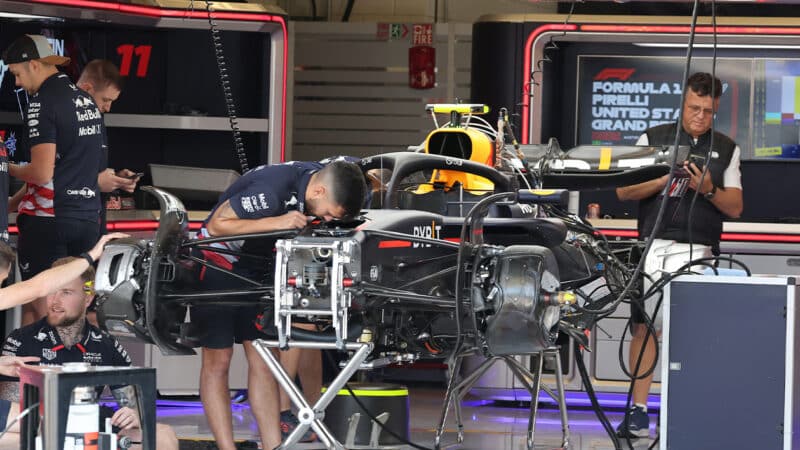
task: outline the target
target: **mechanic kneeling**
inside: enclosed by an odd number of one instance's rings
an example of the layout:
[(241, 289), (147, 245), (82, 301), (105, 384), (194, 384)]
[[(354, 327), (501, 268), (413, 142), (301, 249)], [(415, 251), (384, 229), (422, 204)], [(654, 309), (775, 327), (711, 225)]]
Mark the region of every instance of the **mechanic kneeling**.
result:
[[(94, 297), (92, 286), (96, 271), (91, 266), (79, 276), (46, 297), (47, 315), (39, 321), (11, 332), (3, 345), (3, 356), (37, 356), (46, 364), (62, 364), (70, 362), (84, 362), (94, 365), (129, 366), (131, 362), (128, 353), (114, 337), (88, 323), (85, 312)], [(141, 442), (139, 415), (132, 386), (118, 386), (112, 388), (112, 392), (120, 407), (115, 411), (110, 408), (102, 407), (99, 427), (103, 430), (105, 418), (110, 416), (112, 425), (120, 429), (119, 436), (128, 436), (135, 442)], [(156, 442), (158, 450), (177, 450), (179, 441), (169, 425), (156, 424)], [(67, 257), (56, 261), (52, 267), (59, 267), (81, 258)], [(5, 389), (7, 395), (13, 392), (19, 393), (18, 385), (15, 389)], [(146, 410), (144, 414), (155, 413)]]

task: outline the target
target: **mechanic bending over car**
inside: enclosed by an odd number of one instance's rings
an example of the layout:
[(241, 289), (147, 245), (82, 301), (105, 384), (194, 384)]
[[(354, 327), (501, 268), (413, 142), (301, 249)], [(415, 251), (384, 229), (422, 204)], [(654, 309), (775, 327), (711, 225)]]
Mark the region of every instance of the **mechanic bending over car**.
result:
[[(90, 265), (84, 271), (65, 283), (57, 285), (58, 289), (47, 296), (47, 315), (37, 322), (12, 331), (3, 344), (3, 357), (42, 357), (47, 364), (61, 364), (75, 362), (84, 362), (93, 365), (128, 366), (132, 363), (126, 349), (111, 335), (90, 324), (86, 317), (87, 308), (94, 298), (93, 284), (95, 277), (94, 267)], [(111, 386), (112, 393), (119, 406), (117, 410), (101, 405), (98, 429), (103, 430), (106, 418), (110, 418), (115, 432), (120, 436), (126, 436), (135, 442), (141, 442), (140, 414), (132, 386)], [(172, 428), (167, 425), (156, 423), (156, 449), (161, 450), (178, 450), (178, 440)], [(53, 268), (63, 267), (83, 258), (66, 257), (54, 262)], [(19, 394), (18, 382), (12, 382), (14, 389), (5, 392)], [(153, 411), (145, 411), (141, 413), (150, 415)], [(103, 386), (97, 388), (102, 392)], [(138, 445), (131, 448), (142, 448)]]
[[(77, 259), (67, 264), (46, 270), (27, 280), (19, 282), (7, 287), (0, 289), (0, 309), (8, 309), (34, 300), (54, 292), (60, 287), (79, 276), (99, 258), (106, 243), (113, 239), (129, 236), (121, 233), (113, 233), (104, 236), (96, 243), (94, 247)], [(39, 358), (35, 357), (0, 356), (0, 375), (18, 377), (18, 366), (29, 362), (37, 362)], [(4, 282), (8, 277), (15, 255), (10, 246), (6, 243), (0, 241), (0, 283)], [(6, 400), (0, 400), (0, 430), (6, 428), (10, 411), (19, 412), (19, 405)], [(18, 430), (18, 424), (14, 425)]]
[[(293, 162), (256, 168), (246, 173), (225, 191), (200, 230), (199, 239), (249, 233), (302, 229), (315, 217), (327, 221), (358, 215), (365, 198), (366, 183), (360, 168), (352, 162), (336, 160), (324, 164), (315, 162)], [(262, 441), (262, 448), (274, 448), (282, 442), (279, 409), (279, 391), (277, 383), (266, 365), (250, 342), (264, 336), (256, 326), (255, 318), (263, 312), (263, 306), (209, 306), (192, 307), (192, 320), (206, 332), (199, 342), (203, 349), (200, 379), (200, 392), (209, 425), (220, 450), (234, 450), (228, 376), (234, 343), (242, 343), (248, 363), (248, 391), (252, 412), (257, 422)], [(210, 263), (252, 279), (272, 278), (262, 259), (255, 263), (244, 257), (240, 259), (228, 254), (202, 250), (202, 256)], [(201, 283), (211, 289), (231, 289), (246, 286), (238, 279), (219, 271), (203, 267), (200, 272)], [(281, 362), (291, 377), (295, 376), (300, 353), (294, 349), (280, 352)], [(239, 250), (248, 245), (239, 241), (210, 244), (215, 247)], [(265, 312), (266, 317), (271, 317), (273, 312)]]
[[(712, 134), (713, 117), (718, 109), (723, 87), (720, 80), (707, 73), (695, 73), (687, 79), (680, 135), (680, 145), (688, 145), (691, 150), (687, 159), (678, 170), (668, 191), (669, 198), (662, 225), (657, 231), (643, 270), (657, 280), (663, 273), (674, 271), (691, 260), (718, 254), (723, 217), (736, 218), (741, 214), (743, 207), (740, 165), (740, 148), (732, 139), (716, 131)], [(643, 239), (652, 233), (669, 174), (657, 179), (616, 189), (619, 200), (639, 200), (638, 234)], [(644, 374), (654, 363), (656, 349), (655, 336), (648, 336), (641, 302), (631, 302), (632, 340), (629, 353), (629, 369), (631, 373)], [(653, 377), (652, 373), (645, 377), (634, 381), (633, 404), (617, 429), (619, 437), (647, 437), (649, 433), (649, 420), (646, 403)], [(677, 122), (649, 128), (637, 141), (637, 145), (673, 145), (675, 140)], [(695, 191), (699, 193), (689, 221), (689, 211)], [(643, 345), (644, 351), (638, 371), (634, 372)], [(701, 183), (703, 164), (708, 165), (708, 170)], [(654, 325), (660, 335), (660, 324), (654, 319)], [(645, 280), (645, 292), (651, 283)], [(693, 245), (690, 256), (690, 240)]]

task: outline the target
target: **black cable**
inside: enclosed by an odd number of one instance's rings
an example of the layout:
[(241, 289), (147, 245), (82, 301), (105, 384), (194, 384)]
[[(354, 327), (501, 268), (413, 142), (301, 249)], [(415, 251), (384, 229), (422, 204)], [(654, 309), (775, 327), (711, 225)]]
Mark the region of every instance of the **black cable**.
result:
[(621, 445), (611, 424), (602, 409), (598, 401), (590, 379), (583, 359), (583, 355), (580, 344), (576, 341), (574, 345), (577, 367), (591, 404), (594, 411), (603, 427), (609, 436), (616, 450), (621, 450)]
[(348, 22), (354, 5), (355, 0), (348, 0), (344, 13), (342, 17), (342, 22)]
[(249, 170), (249, 167), (239, 126), (232, 92), (230, 84), (222, 40), (220, 31), (213, 15), (212, 1), (205, 0), (206, 7), (212, 42), (219, 74), (220, 83), (222, 88), (227, 110), (228, 117), (232, 133), (234, 146), (239, 162), (243, 174)]
[[(648, 370), (634, 378), (633, 374), (638, 374), (648, 340), (651, 338), (655, 340), (657, 334), (653, 325), (652, 321), (644, 309), (644, 300), (642, 303), (642, 314), (647, 326), (647, 333), (632, 372), (628, 372), (623, 360), (623, 345), (626, 333), (629, 327), (627, 324), (621, 336), (618, 354), (622, 370), (631, 380), (627, 396), (625, 409), (626, 413), (623, 423), (628, 420), (627, 412), (630, 408), (633, 389), (636, 380), (647, 377), (654, 371), (659, 359), (660, 348), (656, 340), (655, 345), (655, 355), (652, 363)], [(749, 276), (749, 268), (740, 261), (729, 257), (708, 257), (690, 261), (679, 268), (674, 272), (662, 277), (653, 284), (644, 295), (643, 299), (647, 299), (658, 293), (659, 295), (653, 314), (654, 318), (662, 306), (663, 296), (663, 288), (674, 279), (685, 274), (690, 274), (693, 272), (688, 271), (692, 266), (701, 265), (705, 262), (724, 260), (730, 261), (742, 266)], [(628, 434), (626, 440), (630, 448), (632, 448), (630, 437)], [(656, 442), (660, 437), (656, 436)], [(630, 325), (630, 318), (628, 322)]]
[[(637, 265), (628, 283), (623, 291), (620, 295), (620, 299), (626, 295), (636, 281), (643, 268), (647, 256), (662, 223), (669, 201), (669, 189), (674, 178), (675, 170), (671, 170), (669, 174), (667, 182), (661, 192), (662, 198), (655, 223), (643, 250), (641, 259)], [(690, 30), (689, 42), (687, 48), (686, 62), (682, 79), (687, 81), (693, 50), (699, 4), (699, 0), (694, 0), (693, 7)], [(676, 132), (674, 144), (674, 149), (670, 163), (670, 167), (675, 167), (677, 163), (677, 151), (680, 141), (682, 125), (683, 109), (687, 89), (683, 88), (681, 93), (679, 114), (677, 120)], [(623, 420), (627, 420), (628, 416), (627, 411), (629, 408), (633, 385), (637, 381), (632, 378), (628, 400), (626, 403), (626, 414)], [(628, 438), (629, 449), (633, 450), (632, 444)], [(645, 347), (643, 346), (639, 355), (643, 355)]]
[[(529, 98), (529, 104), (532, 104), (533, 96), (533, 86), (540, 86), (540, 83), (535, 80), (536, 73), (543, 73), (543, 66), (545, 62), (552, 62), (547, 53), (549, 50), (557, 50), (559, 48), (555, 41), (556, 37), (562, 38), (568, 34), (565, 28), (560, 36), (553, 35), (544, 46), (542, 50), (542, 55), (540, 59), (534, 63), (534, 67), (529, 76), (529, 81), (526, 85), (528, 92), (523, 92), (523, 95), (527, 95)], [(570, 9), (564, 21), (563, 25), (566, 26), (569, 22), (574, 11), (575, 5), (579, 0), (571, 0)]]
[(679, 270), (683, 270), (690, 267), (694, 265), (699, 265), (704, 262), (709, 261), (728, 261), (733, 263), (741, 267), (745, 271), (747, 276), (752, 276), (752, 274), (748, 266), (747, 266), (742, 262), (736, 259), (731, 257), (721, 256), (713, 256), (711, 257), (699, 258), (688, 262), (682, 266)]
[[(348, 382), (344, 384), (345, 387), (349, 393), (351, 397), (362, 411), (368, 416), (370, 420), (378, 425), (382, 430), (403, 443), (419, 450), (434, 450), (414, 443), (396, 433), (379, 420), (377, 418), (361, 401), (353, 391)], [(333, 358), (329, 352), (322, 352), (328, 359), (329, 364), (334, 368), (338, 366), (337, 362)], [(341, 372), (340, 369), (337, 374)]]
[(516, 196), (516, 193), (505, 192), (491, 195), (481, 200), (472, 207), (465, 218), (460, 231), (460, 242), (456, 264), (455, 285), (455, 319), (457, 335), (457, 339), (454, 347), (453, 355), (457, 355), (460, 350), (463, 340), (462, 311), (461, 307), (462, 295), (462, 287), (464, 280), (466, 270), (465, 265), (469, 256), (467, 253), (473, 254), (474, 248), (472, 242), (473, 232), (475, 223), (483, 219), (483, 217), (488, 210), (488, 206), (498, 201), (508, 199)]
[[(710, 166), (711, 158), (713, 153), (715, 132), (716, 114), (716, 72), (717, 50), (717, 32), (715, 6), (715, 0), (711, 0), (712, 31), (712, 38), (713, 42), (711, 74), (712, 80), (711, 84), (712, 116), (709, 146), (706, 155), (706, 162), (702, 170), (698, 185), (698, 190), (694, 191), (688, 212), (687, 222), (689, 242), (689, 258), (693, 258), (693, 213), (694, 207), (699, 196), (699, 190), (702, 185)], [(712, 179), (712, 188), (713, 186), (713, 177)], [(719, 93), (720, 97), (723, 94)]]

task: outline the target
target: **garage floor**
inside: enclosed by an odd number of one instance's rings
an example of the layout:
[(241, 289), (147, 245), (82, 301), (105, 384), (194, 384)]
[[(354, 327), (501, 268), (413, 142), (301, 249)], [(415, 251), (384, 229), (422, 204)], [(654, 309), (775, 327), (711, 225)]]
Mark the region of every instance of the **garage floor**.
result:
[[(465, 402), (463, 409), (466, 435), (463, 445), (454, 448), (477, 450), (525, 449), (528, 408), (524, 407), (496, 406), (472, 400)], [(409, 386), (411, 407), (411, 437), (414, 444), (430, 448), (433, 444), (433, 430), (438, 419), (443, 395), (442, 390), (429, 387), (419, 387)], [(569, 450), (610, 450), (614, 448), (592, 411), (585, 409), (571, 409), (569, 413), (571, 436)], [(158, 421), (172, 425), (180, 438), (211, 438), (200, 404), (167, 406), (162, 401), (158, 413)], [(540, 411), (537, 422), (535, 445), (536, 449), (561, 449), (561, 431), (558, 411), (544, 406)], [(246, 404), (234, 405), (235, 434), (237, 439), (257, 440), (258, 436), (254, 422)], [(610, 410), (607, 414), (614, 427), (622, 419), (621, 410)], [(633, 449), (645, 450), (652, 444), (652, 440), (633, 441)], [(456, 437), (451, 419), (444, 443), (454, 443)], [(320, 444), (304, 444), (296, 448), (321, 448)], [(655, 415), (651, 415), (651, 435), (654, 435)], [(623, 441), (623, 448), (629, 448)]]
[[(463, 413), (465, 429), (465, 439), (462, 446), (449, 447), (468, 450), (521, 450), (526, 449), (527, 407), (497, 406), (472, 399), (464, 402)], [(182, 439), (181, 450), (211, 449), (216, 447), (192, 440), (212, 440), (201, 405), (196, 401), (159, 401), (157, 421), (173, 426), (178, 436)], [(409, 386), (411, 409), (411, 440), (419, 446), (429, 448), (433, 447), (434, 429), (439, 417), (443, 394), (441, 389)], [(571, 435), (569, 449), (576, 450), (612, 450), (613, 446), (592, 411), (582, 408), (573, 408), (568, 411)], [(561, 449), (561, 434), (559, 414), (557, 410), (547, 406), (541, 406), (537, 422), (535, 445), (536, 450)], [(244, 403), (233, 405), (236, 440), (258, 440), (257, 430), (248, 405)], [(18, 434), (9, 433), (0, 440), (0, 450), (15, 450), (19, 448)], [(450, 420), (443, 444), (454, 444), (456, 437), (452, 420)], [(605, 411), (614, 426), (622, 419), (622, 412), (617, 409)], [(632, 441), (633, 449), (647, 450), (654, 441), (649, 440)], [(318, 443), (298, 445), (297, 449), (318, 449), (323, 447)], [(651, 413), (651, 437), (654, 433), (655, 415)], [(630, 449), (623, 440), (621, 448)], [(412, 449), (407, 446), (402, 449)]]

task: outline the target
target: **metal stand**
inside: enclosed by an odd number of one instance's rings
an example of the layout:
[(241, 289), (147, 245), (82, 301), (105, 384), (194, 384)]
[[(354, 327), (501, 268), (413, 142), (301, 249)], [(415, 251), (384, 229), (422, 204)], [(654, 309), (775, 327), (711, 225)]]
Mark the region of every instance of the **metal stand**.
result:
[[(293, 449), (310, 427), (314, 430), (322, 443), (329, 449), (344, 450), (345, 448), (332, 434), (322, 420), (325, 416), (325, 410), (338, 393), (366, 359), (374, 346), (370, 343), (344, 343), (345, 350), (354, 352), (336, 378), (331, 382), (326, 391), (312, 407), (305, 399), (303, 395), (272, 353), (269, 348), (279, 348), (279, 341), (259, 339), (252, 342), (254, 348), (266, 363), (281, 387), (285, 390), (291, 401), (298, 409), (299, 424), (281, 445), (278, 449)], [(289, 340), (287, 344), (289, 348), (332, 350), (341, 348), (337, 343), (309, 342), (301, 342), (294, 340)]]
[[(544, 390), (558, 405), (560, 413), (562, 426), (562, 439), (561, 446), (565, 448), (569, 446), (569, 431), (567, 411), (564, 393), (564, 385), (559, 351), (559, 347), (552, 347), (531, 356), (536, 358), (537, 363), (535, 372), (531, 372), (511, 355), (489, 357), (474, 371), (459, 382), (455, 382), (459, 373), (463, 358), (473, 355), (474, 351), (465, 352), (453, 357), (448, 365), (448, 373), (449, 381), (440, 421), (435, 434), (435, 448), (439, 449), (448, 411), (452, 401), (455, 412), (457, 432), (457, 443), (462, 443), (464, 438), (464, 431), (461, 408), (461, 401), (475, 384), (496, 361), (504, 361), (514, 375), (531, 395), (531, 400), (527, 436), (527, 449), (532, 450), (534, 446), (536, 415), (538, 411), (538, 399), (540, 390)], [(544, 357), (551, 357), (555, 358), (556, 374), (556, 393), (548, 387), (541, 384)]]
[[(67, 372), (60, 366), (22, 366), (19, 368), (21, 397), (21, 410), (25, 410), (38, 402), (43, 415), (41, 439), (43, 450), (57, 450), (63, 447), (65, 438), (70, 400), (74, 388), (78, 386), (133, 385), (139, 410), (142, 435), (142, 450), (156, 450), (155, 425), (156, 373), (153, 368), (94, 366), (81, 371)], [(25, 450), (35, 450), (36, 434), (39, 427), (39, 414), (34, 413), (25, 415), (21, 421), (20, 449)]]

